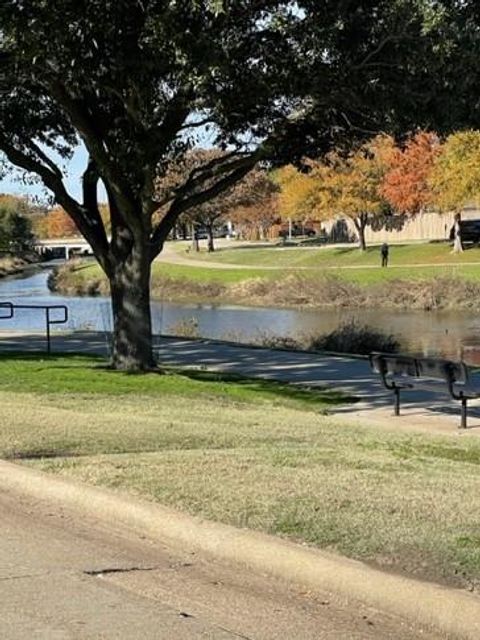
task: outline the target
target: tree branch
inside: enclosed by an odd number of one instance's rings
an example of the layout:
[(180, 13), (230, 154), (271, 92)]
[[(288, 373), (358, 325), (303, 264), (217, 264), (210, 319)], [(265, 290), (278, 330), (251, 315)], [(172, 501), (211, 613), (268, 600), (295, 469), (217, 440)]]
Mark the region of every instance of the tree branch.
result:
[(358, 64), (353, 66), (353, 70), (358, 71), (365, 67), (370, 61), (374, 57), (380, 53), (388, 43), (392, 42), (399, 41), (405, 36), (405, 31), (400, 34), (391, 34), (382, 39), (376, 48), (372, 51)]
[(102, 243), (108, 247), (108, 240), (104, 223), (103, 223), (98, 206), (98, 198), (97, 189), (99, 178), (98, 171), (95, 162), (90, 158), (87, 167), (82, 177), (83, 197), (83, 207), (89, 212), (89, 219), (92, 225), (97, 228), (98, 232), (102, 237)]
[(116, 199), (121, 205), (123, 215), (128, 216), (128, 223), (135, 232), (142, 232), (142, 222), (139, 216), (135, 197), (126, 186), (127, 182), (111, 160), (105, 147), (101, 136), (92, 122), (89, 115), (84, 111), (80, 102), (72, 98), (60, 82), (56, 80), (50, 84), (50, 90), (59, 103), (68, 114), (73, 124), (80, 134), (91, 156), (95, 161), (101, 175), (110, 185), (115, 194)]
[(167, 107), (163, 120), (159, 125), (152, 127), (148, 133), (147, 141), (150, 137), (154, 144), (151, 145), (152, 152), (152, 156), (151, 160), (156, 164), (183, 126), (191, 111), (190, 104), (189, 105), (192, 91), (190, 87), (182, 87), (170, 101)]
[(22, 139), (22, 144), (31, 149), (42, 161), (56, 176), (62, 179), (62, 172), (54, 162), (49, 158), (47, 154), (41, 150), (41, 149), (33, 140), (29, 139), (28, 140)]
[(3, 137), (0, 137), (0, 147), (4, 152), (11, 163), (20, 167), (26, 171), (38, 175), (45, 186), (53, 192), (56, 200), (72, 218), (81, 233), (90, 244), (104, 271), (108, 268), (108, 253), (109, 249), (103, 225), (99, 226), (90, 217), (90, 211), (75, 200), (67, 191), (63, 182), (61, 172), (58, 168), (54, 171), (35, 158), (21, 151)]
[(151, 249), (151, 259), (153, 260), (161, 251), (166, 238), (180, 215), (185, 211), (201, 204), (217, 196), (224, 191), (235, 184), (245, 176), (255, 165), (258, 161), (257, 152), (237, 162), (233, 168), (229, 166), (231, 170), (229, 174), (221, 178), (213, 184), (201, 191), (198, 191), (188, 196), (180, 197), (175, 198), (166, 214), (158, 224), (153, 233), (150, 241)]
[(210, 116), (203, 119), (201, 119), (201, 120), (189, 123), (185, 123), (181, 128), (180, 126), (180, 130), (185, 130), (197, 128), (204, 126), (213, 122), (212, 117)]

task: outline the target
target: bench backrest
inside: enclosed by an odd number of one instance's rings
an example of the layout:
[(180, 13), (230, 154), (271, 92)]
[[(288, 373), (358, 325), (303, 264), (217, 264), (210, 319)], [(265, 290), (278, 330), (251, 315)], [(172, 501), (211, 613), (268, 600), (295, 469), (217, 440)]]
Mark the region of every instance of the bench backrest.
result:
[(452, 383), (467, 384), (469, 378), (468, 367), (462, 362), (456, 362), (440, 358), (418, 357), (396, 354), (372, 353), (370, 357), (371, 367), (375, 372), (387, 377), (397, 376), (429, 378), (429, 379), (446, 381)]

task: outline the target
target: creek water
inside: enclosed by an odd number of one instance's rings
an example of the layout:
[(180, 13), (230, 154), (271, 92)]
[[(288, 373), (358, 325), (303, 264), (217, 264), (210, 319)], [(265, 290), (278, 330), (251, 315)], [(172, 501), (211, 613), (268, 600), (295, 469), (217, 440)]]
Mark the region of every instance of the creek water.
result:
[[(401, 342), (403, 350), (438, 356), (463, 359), (472, 364), (480, 364), (480, 315), (463, 312), (441, 312), (366, 310), (283, 309), (201, 304), (177, 304), (168, 302), (156, 301), (152, 303), (152, 316), (154, 333), (175, 334), (180, 325), (196, 325), (199, 336), (244, 341), (256, 341), (268, 336), (289, 336), (296, 338), (304, 334), (317, 335), (330, 332), (344, 322), (353, 318), (359, 322), (392, 334)], [(9, 301), (15, 304), (65, 304), (69, 311), (68, 325), (57, 325), (60, 329), (111, 330), (110, 299), (105, 297), (66, 297), (49, 291), (47, 281), (50, 270), (46, 268), (20, 276), (0, 279), (0, 301)], [(44, 330), (44, 314), (37, 310), (18, 310), (13, 320), (0, 319), (0, 330)]]

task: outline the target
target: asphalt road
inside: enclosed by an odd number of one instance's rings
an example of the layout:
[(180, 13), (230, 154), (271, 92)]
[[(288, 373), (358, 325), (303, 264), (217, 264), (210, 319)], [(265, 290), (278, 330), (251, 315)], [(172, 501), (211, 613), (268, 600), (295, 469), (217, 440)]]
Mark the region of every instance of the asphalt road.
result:
[(170, 549), (158, 542), (115, 527), (114, 523), (96, 520), (49, 502), (34, 503), (21, 495), (4, 491), (0, 496), (0, 603), (1, 637), (7, 639), (108, 639), (112, 638), (170, 640), (208, 639), (213, 640), (275, 640), (297, 638), (304, 640), (413, 640), (420, 636), (428, 640), (435, 636), (412, 627), (394, 616), (386, 615), (358, 604), (341, 602), (329, 593), (311, 593), (269, 578), (219, 564), (214, 559)]

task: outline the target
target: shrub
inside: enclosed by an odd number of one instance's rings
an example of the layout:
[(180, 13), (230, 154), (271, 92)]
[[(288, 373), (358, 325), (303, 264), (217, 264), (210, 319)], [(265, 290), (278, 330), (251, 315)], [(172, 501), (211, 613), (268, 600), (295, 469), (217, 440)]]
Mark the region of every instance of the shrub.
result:
[(309, 350), (318, 350), (367, 355), (373, 351), (390, 352), (398, 352), (400, 348), (400, 344), (396, 338), (392, 335), (385, 334), (380, 331), (366, 325), (359, 324), (354, 318), (341, 325), (331, 333), (316, 337), (311, 337), (308, 347)]
[(298, 350), (302, 350), (303, 348), (300, 342), (290, 336), (279, 336), (266, 333), (260, 333), (253, 343), (265, 348), (275, 349)]
[(196, 338), (200, 337), (198, 325), (198, 320), (194, 317), (186, 319), (182, 319), (168, 328), (167, 333), (174, 336), (192, 338)]

